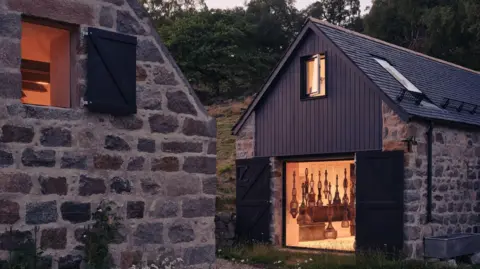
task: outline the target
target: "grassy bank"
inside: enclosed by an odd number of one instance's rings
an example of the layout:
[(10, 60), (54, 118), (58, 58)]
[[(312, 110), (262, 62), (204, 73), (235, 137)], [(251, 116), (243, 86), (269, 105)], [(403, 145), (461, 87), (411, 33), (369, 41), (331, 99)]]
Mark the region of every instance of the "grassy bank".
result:
[(235, 137), (231, 133), (231, 129), (251, 101), (251, 98), (247, 98), (243, 101), (235, 101), (227, 102), (222, 104), (214, 105), (208, 107), (208, 113), (217, 120), (217, 184), (217, 211), (227, 211), (231, 212), (235, 211)]
[[(311, 252), (301, 252), (289, 250), (284, 250), (265, 245), (261, 245), (247, 246), (243, 245), (234, 247), (221, 249), (217, 250), (217, 257), (238, 263), (248, 264), (268, 269), (359, 269), (436, 269), (451, 268), (447, 263), (443, 262), (432, 263), (432, 262), (415, 261), (395, 260), (387, 259), (384, 255), (372, 253), (363, 255), (342, 254)], [(480, 268), (480, 267), (460, 264), (457, 268)]]

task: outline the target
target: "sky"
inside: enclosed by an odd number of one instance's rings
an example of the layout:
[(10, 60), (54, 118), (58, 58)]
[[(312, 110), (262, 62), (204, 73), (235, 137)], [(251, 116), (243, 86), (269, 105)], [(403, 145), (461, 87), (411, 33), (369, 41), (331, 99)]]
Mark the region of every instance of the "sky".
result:
[[(242, 6), (244, 2), (244, 0), (205, 0), (205, 2), (209, 8), (226, 8), (238, 6)], [(296, 0), (296, 5), (298, 9), (302, 9), (309, 5), (310, 4), (316, 1), (317, 0)], [(361, 7), (362, 13), (366, 7), (371, 5), (371, 0), (360, 0), (361, 4)]]

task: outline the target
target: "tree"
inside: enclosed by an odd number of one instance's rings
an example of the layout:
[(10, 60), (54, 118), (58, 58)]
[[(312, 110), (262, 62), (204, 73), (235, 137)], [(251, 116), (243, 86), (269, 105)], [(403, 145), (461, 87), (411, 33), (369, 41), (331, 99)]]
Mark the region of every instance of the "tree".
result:
[(205, 9), (206, 7), (204, 0), (140, 0), (144, 5), (147, 9), (154, 20), (158, 22), (173, 17), (177, 13), (185, 11), (190, 11), (198, 9)]
[(360, 0), (321, 0), (313, 3), (306, 8), (302, 12), (305, 17), (311, 16), (320, 19), (325, 20), (333, 24), (345, 27), (354, 30), (358, 31), (362, 31), (363, 26), (361, 17), (360, 6)]
[(294, 5), (295, 1), (293, 0), (252, 0), (246, 4), (246, 14), (248, 23), (252, 26), (255, 41), (259, 48), (264, 49), (265, 52), (276, 54), (277, 58), (278, 58), (293, 40), (297, 33), (299, 32), (304, 19)]
[(257, 47), (255, 35), (253, 28), (246, 20), (245, 10), (239, 8), (231, 10), (218, 10), (186, 12), (176, 17), (174, 23), (162, 25), (159, 30), (167, 46), (194, 88), (204, 102), (212, 102), (216, 100), (248, 95), (257, 90), (258, 85), (271, 65), (274, 56), (264, 52), (262, 48)]
[(480, 3), (476, 0), (375, 0), (369, 14), (365, 18), (365, 32), (374, 37), (436, 57), (475, 69), (480, 69)]

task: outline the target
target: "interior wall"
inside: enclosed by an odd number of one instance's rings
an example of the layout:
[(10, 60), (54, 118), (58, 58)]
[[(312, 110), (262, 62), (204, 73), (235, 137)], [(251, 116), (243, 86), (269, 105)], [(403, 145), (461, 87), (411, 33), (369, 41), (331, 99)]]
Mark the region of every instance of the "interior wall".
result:
[[(331, 187), (332, 201), (335, 196), (336, 188), (336, 180), (338, 175), (338, 191), (340, 199), (343, 199), (345, 192), (343, 184), (346, 177), (347, 181), (347, 196), (350, 202), (352, 184), (350, 178), (350, 167), (354, 160), (346, 161), (333, 161), (311, 162), (286, 162), (286, 202), (286, 217), (285, 221), (286, 233), (286, 245), (293, 247), (303, 247), (325, 249), (329, 249), (354, 251), (354, 236), (351, 235), (350, 227), (346, 228), (341, 227), (341, 221), (333, 221), (332, 224), (337, 233), (337, 239), (330, 239), (306, 241), (300, 241), (299, 234), (298, 214), (294, 219), (290, 211), (293, 194), (292, 190), (294, 185), (293, 174), (295, 172), (295, 178), (296, 198), (300, 206), (302, 199), (301, 183), (305, 182), (307, 168), (308, 172), (308, 180), (310, 181), (313, 173), (314, 186), (314, 190), (316, 201), (318, 200), (318, 186), (319, 172), (322, 185), (322, 193), (321, 198), (323, 205), (329, 204), (324, 193), (325, 171), (327, 171), (327, 180)], [(328, 222), (324, 224), (328, 227)]]
[[(31, 23), (22, 22), (21, 55), (23, 60), (25, 59), (50, 63), (51, 80), (50, 83), (41, 83), (46, 88), (46, 92), (37, 92), (26, 89), (22, 89), (24, 95), (21, 100), (24, 103), (30, 104), (50, 106), (69, 107), (70, 103), (65, 101), (69, 97), (70, 89), (70, 34), (67, 30), (59, 29)], [(52, 62), (52, 56), (56, 59)]]

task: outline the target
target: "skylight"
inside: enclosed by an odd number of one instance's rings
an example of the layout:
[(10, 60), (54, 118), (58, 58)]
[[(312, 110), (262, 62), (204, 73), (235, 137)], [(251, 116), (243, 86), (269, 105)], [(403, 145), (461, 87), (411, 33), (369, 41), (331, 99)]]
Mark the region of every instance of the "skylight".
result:
[(381, 59), (375, 58), (374, 59), (386, 70), (399, 82), (409, 91), (422, 94), (422, 92), (413, 84), (391, 65), (386, 61)]

